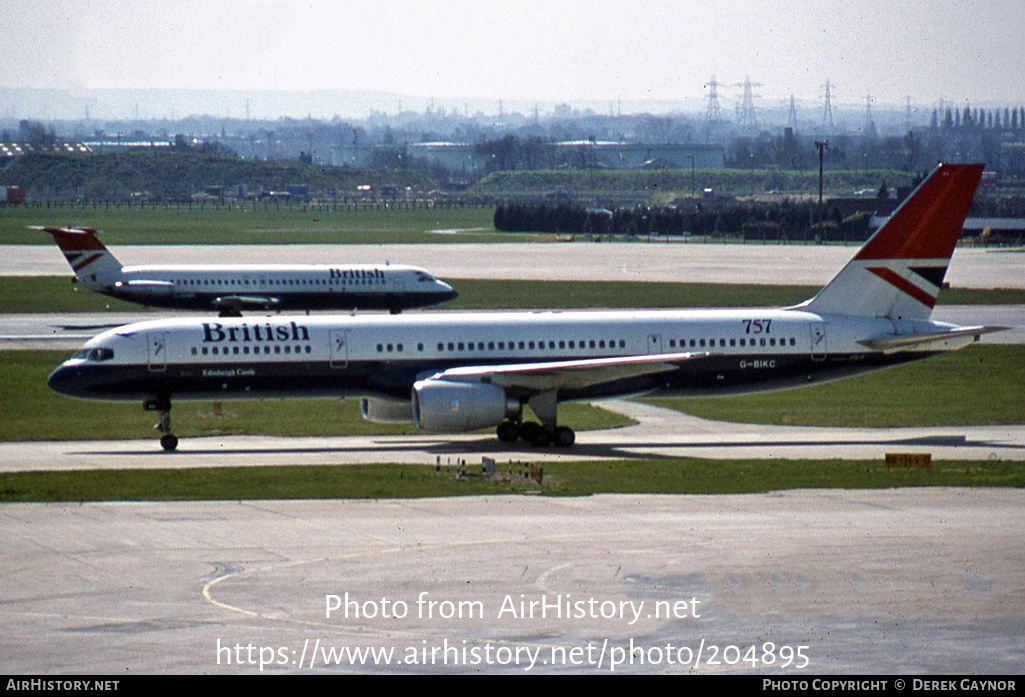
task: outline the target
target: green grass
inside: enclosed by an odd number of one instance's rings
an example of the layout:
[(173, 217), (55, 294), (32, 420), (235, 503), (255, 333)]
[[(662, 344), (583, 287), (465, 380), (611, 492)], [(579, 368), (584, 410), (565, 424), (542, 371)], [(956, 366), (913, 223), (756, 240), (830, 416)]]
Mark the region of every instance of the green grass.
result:
[[(77, 225), (98, 228), (104, 243), (112, 247), (128, 245), (283, 244), (400, 244), (508, 241), (510, 236), (493, 232), (493, 207), (393, 209), (347, 209), (251, 205), (237, 207), (215, 206), (172, 207), (154, 206), (95, 206), (88, 204), (39, 207), (0, 207), (0, 244), (54, 244), (48, 234), (26, 228), (39, 225)], [(483, 230), (456, 235), (432, 234), (430, 230)]]
[(691, 494), (757, 493), (785, 489), (822, 488), (886, 488), (916, 486), (983, 487), (1025, 487), (1025, 469), (1019, 463), (959, 461), (934, 462), (931, 469), (888, 469), (879, 461), (803, 460), (679, 460), (545, 463), (540, 484), (526, 478), (523, 472), (499, 462), (496, 477), (483, 477), (469, 468), (469, 476), (459, 477), (451, 467), (436, 473), (434, 466), (387, 465), (260, 467), (17, 473), (0, 475), (0, 502), (51, 501), (323, 499), (407, 498), (530, 493), (557, 496), (584, 496), (602, 493)]
[(1025, 345), (974, 345), (963, 350), (865, 375), (809, 387), (777, 392), (713, 398), (654, 399), (650, 402), (704, 418), (745, 423), (792, 424), (832, 427), (882, 427), (1025, 423)]
[[(70, 355), (71, 351), (4, 351), (0, 363), (0, 441), (155, 438), (156, 414), (143, 411), (141, 403), (130, 402), (118, 403), (76, 400), (53, 393), (46, 384), (48, 374)], [(175, 402), (172, 414), (176, 434), (183, 438), (219, 435), (321, 436), (406, 434), (421, 433), (411, 424), (382, 424), (365, 421), (360, 415), (358, 400), (306, 399), (276, 400), (245, 400), (220, 402)], [(570, 404), (560, 408), (560, 420), (579, 431), (620, 427), (634, 423), (628, 418), (588, 404)]]
[[(721, 284), (628, 282), (524, 281), (462, 279), (452, 282), (460, 293), (458, 298), (443, 305), (441, 309), (592, 308), (690, 308), (713, 307), (780, 307), (795, 304), (814, 296), (819, 288), (810, 286), (780, 286)], [(77, 286), (71, 282), (70, 275), (63, 277), (0, 277), (0, 311), (10, 313), (130, 312), (139, 310), (140, 306), (104, 296)], [(1025, 304), (1025, 290), (944, 290), (940, 297), (941, 304)]]

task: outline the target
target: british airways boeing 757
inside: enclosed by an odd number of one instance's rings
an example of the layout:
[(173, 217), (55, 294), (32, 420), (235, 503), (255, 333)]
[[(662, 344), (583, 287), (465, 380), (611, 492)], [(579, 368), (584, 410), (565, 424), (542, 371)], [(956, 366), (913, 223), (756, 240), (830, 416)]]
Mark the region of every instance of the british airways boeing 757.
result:
[[(524, 439), (536, 445), (572, 445), (576, 436), (556, 418), (559, 402), (641, 394), (708, 395), (787, 388), (863, 373), (963, 347), (999, 327), (959, 327), (929, 318), (983, 169), (981, 165), (939, 165), (828, 285), (806, 303), (782, 309), (556, 312), (494, 312), (344, 317), (277, 317), (270, 319), (169, 319), (133, 324), (99, 334), (51, 374), (48, 384), (59, 393), (87, 399), (138, 401), (160, 414), (161, 443), (166, 450), (178, 446), (169, 417), (175, 400), (305, 397), (360, 397), (365, 418), (384, 421), (411, 420), (428, 431), (461, 432), (496, 426), (501, 441)], [(541, 423), (524, 422), (523, 414), (528, 404)]]
[(100, 241), (94, 229), (82, 227), (37, 227), (53, 236), (75, 273), (77, 282), (88, 289), (113, 297), (148, 306), (184, 309), (219, 310), (222, 316), (239, 316), (244, 308), (285, 311), (319, 310), (384, 309), (397, 313), (404, 309), (429, 306), (457, 297), (452, 287), (420, 268), (397, 265), (307, 265), (303, 264), (122, 266)]

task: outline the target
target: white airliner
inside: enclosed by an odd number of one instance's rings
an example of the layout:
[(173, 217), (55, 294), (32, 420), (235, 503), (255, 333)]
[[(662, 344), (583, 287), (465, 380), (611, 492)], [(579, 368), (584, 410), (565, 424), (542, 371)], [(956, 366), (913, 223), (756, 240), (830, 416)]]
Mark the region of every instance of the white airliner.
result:
[[(495, 426), (501, 441), (524, 439), (536, 445), (572, 445), (576, 435), (557, 421), (558, 402), (641, 394), (702, 395), (775, 389), (809, 384), (903, 363), (965, 346), (999, 327), (961, 327), (929, 319), (982, 170), (982, 165), (940, 165), (827, 286), (808, 302), (784, 309), (556, 312), (494, 312), (344, 317), (278, 317), (251, 322), (238, 319), (171, 319), (131, 324), (97, 336), (49, 376), (49, 386), (62, 394), (96, 400), (137, 400), (160, 414), (161, 445), (168, 450), (178, 446), (169, 417), (174, 400), (304, 397), (361, 397), (364, 417), (380, 421), (411, 420), (428, 431), (461, 432)], [(524, 406), (529, 405), (541, 423), (523, 422)]]
[(429, 306), (457, 297), (452, 287), (420, 268), (400, 265), (303, 265), (299, 264), (251, 265), (210, 265), (122, 266), (99, 239), (94, 229), (83, 227), (33, 227), (53, 236), (76, 275), (76, 281), (90, 290), (146, 306), (184, 309), (219, 310), (221, 316), (240, 316), (243, 308), (285, 311), (319, 310), (384, 309), (397, 313), (404, 309)]

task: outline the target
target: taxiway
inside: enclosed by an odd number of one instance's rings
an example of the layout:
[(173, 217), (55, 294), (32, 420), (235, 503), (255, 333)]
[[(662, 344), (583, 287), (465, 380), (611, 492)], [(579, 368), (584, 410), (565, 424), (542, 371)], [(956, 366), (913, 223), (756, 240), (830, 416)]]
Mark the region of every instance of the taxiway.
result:
[(1025, 549), (1022, 545), (1024, 492), (1011, 489), (906, 489), (883, 491), (792, 491), (761, 495), (705, 496), (482, 497), (403, 501), (276, 501), (196, 503), (6, 504), (1, 508), (0, 586), (0, 670), (8, 674), (194, 674), (367, 673), (757, 673), (777, 675), (1021, 674)]
[[(849, 261), (856, 247), (836, 246), (677, 243), (533, 243), (402, 245), (339, 245), (149, 246), (122, 246), (113, 250), (123, 264), (173, 264), (188, 260), (240, 263), (390, 263), (417, 265), (448, 281), (465, 278), (535, 280), (632, 281), (812, 285), (823, 286)], [(1025, 288), (1025, 253), (1019, 250), (959, 248), (953, 256), (945, 280), (956, 288)], [(71, 276), (71, 271), (56, 246), (0, 245), (0, 276), (37, 275)]]
[(183, 438), (176, 452), (163, 452), (155, 440), (101, 441), (29, 441), (0, 443), (0, 472), (59, 470), (183, 468), (279, 465), (409, 464), (416, 465), (454, 465), (460, 461), (479, 467), (484, 456), (500, 463), (629, 459), (634, 458), (692, 458), (712, 460), (727, 458), (844, 459), (882, 460), (887, 452), (930, 452), (935, 459), (1025, 461), (1025, 425), (845, 429), (743, 424), (711, 421), (640, 402), (617, 400), (601, 405), (636, 419), (638, 425), (617, 429), (578, 433), (577, 442), (571, 449), (539, 448), (522, 443), (504, 445), (491, 434), (454, 435), (364, 436), (295, 438), (255, 436)]

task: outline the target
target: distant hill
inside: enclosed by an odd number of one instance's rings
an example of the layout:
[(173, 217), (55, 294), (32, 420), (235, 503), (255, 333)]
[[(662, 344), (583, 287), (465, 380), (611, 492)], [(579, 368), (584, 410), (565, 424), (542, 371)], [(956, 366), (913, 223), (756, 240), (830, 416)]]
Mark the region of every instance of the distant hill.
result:
[(78, 155), (36, 154), (13, 158), (0, 172), (0, 185), (24, 186), (34, 200), (81, 198), (89, 200), (112, 201), (126, 200), (136, 192), (147, 192), (154, 200), (183, 201), (208, 187), (221, 186), (228, 188), (244, 185), (251, 195), (266, 191), (280, 191), (295, 185), (307, 186), (311, 196), (318, 196), (327, 189), (341, 193), (354, 193), (358, 187), (368, 185), (378, 192), (385, 186), (393, 186), (401, 190), (410, 187), (415, 191), (429, 191), (438, 187), (433, 180), (417, 172), (406, 170), (367, 170), (324, 166), (288, 160), (264, 161), (191, 151), (162, 151), (130, 150), (125, 152)]

